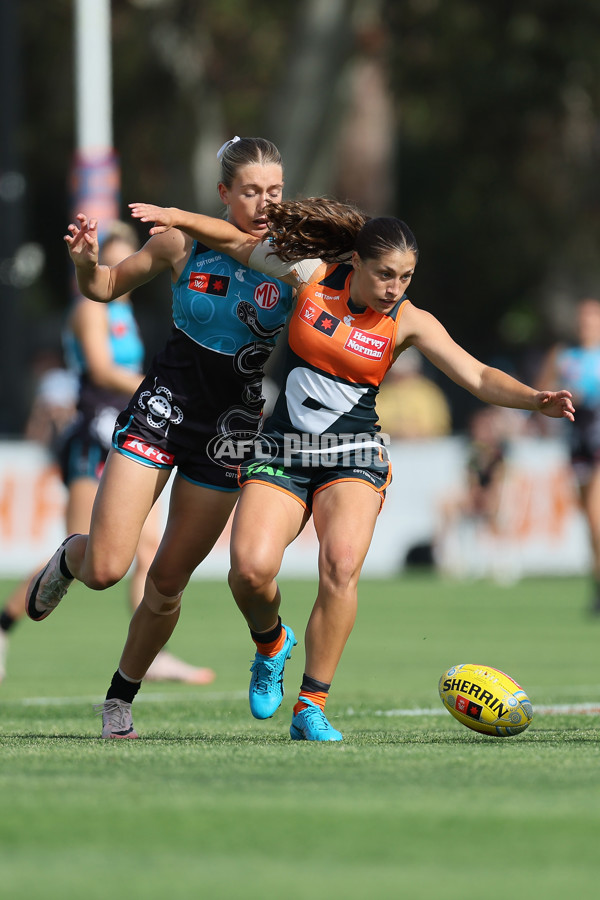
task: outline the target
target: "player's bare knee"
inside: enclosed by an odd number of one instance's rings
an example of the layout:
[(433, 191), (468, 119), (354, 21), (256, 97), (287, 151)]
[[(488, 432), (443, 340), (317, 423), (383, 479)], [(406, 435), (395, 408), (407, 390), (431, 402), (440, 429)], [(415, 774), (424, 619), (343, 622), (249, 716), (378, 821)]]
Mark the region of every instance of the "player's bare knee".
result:
[(96, 567), (96, 566), (86, 572), (81, 580), (85, 583), (86, 586), (93, 590), (101, 591), (113, 586), (119, 582), (127, 572), (110, 566), (104, 566)]
[(233, 563), (228, 576), (229, 583), (233, 593), (257, 593), (276, 578), (277, 571), (273, 566), (262, 563), (257, 559), (248, 559)]
[(326, 554), (319, 560), (319, 568), (320, 580), (322, 584), (337, 592), (344, 592), (356, 585), (360, 571), (359, 565), (352, 554), (341, 554)]

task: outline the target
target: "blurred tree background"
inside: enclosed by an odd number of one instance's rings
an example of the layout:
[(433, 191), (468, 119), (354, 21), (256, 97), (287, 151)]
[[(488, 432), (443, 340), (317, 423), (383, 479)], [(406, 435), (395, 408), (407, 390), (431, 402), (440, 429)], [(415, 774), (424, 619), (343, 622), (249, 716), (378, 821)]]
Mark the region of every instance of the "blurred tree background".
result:
[[(304, 0), (277, 4), (262, 0), (112, 0), (113, 138), (121, 162), (123, 218), (132, 199), (218, 213), (216, 149), (232, 135), (265, 135), (277, 143), (285, 158), (287, 195), (326, 193), (356, 202), (372, 214), (398, 214), (410, 224), (418, 238), (422, 257), (410, 291), (411, 300), (436, 314), (459, 342), (485, 361), (499, 364), (531, 382), (541, 351), (558, 336), (570, 336), (572, 306), (584, 293), (600, 294), (600, 190), (597, 173), (600, 154), (600, 0)], [(1, 358), (4, 385), (11, 385), (14, 401), (0, 427), (4, 434), (18, 434), (24, 423), (33, 386), (32, 363), (42, 350), (60, 347), (60, 328), (72, 292), (70, 263), (62, 239), (73, 213), (68, 183), (74, 148), (73, 0), (0, 1), (2, 41), (2, 120), (0, 194), (0, 290), (6, 299)], [(149, 353), (159, 348), (169, 327), (170, 291), (167, 275), (133, 294)], [(463, 427), (469, 400), (439, 377), (451, 399), (456, 427)], [(21, 174), (21, 182), (4, 176), (11, 170)]]

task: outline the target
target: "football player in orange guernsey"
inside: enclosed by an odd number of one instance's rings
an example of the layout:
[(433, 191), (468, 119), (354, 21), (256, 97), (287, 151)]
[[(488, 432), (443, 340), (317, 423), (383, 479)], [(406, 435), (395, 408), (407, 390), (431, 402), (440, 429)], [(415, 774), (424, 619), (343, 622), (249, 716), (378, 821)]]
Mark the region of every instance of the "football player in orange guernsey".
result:
[(250, 687), (250, 706), (257, 718), (271, 717), (282, 701), (284, 665), (291, 649), (279, 616), (281, 598), (276, 579), (286, 547), (298, 536), (312, 514), (319, 543), (319, 588), (305, 634), (306, 666), (289, 733), (294, 740), (340, 741), (343, 737), (326, 719), (324, 709), (333, 677), (356, 618), (358, 579), (391, 475), (383, 437), (378, 430), (375, 400), (383, 376), (403, 350), (413, 345), (454, 381), (486, 403), (541, 412), (549, 417), (574, 419), (574, 409), (569, 391), (536, 391), (503, 372), (483, 364), (458, 345), (434, 316), (412, 304), (406, 296), (418, 259), (418, 246), (408, 226), (396, 217), (368, 219), (352, 207), (320, 198), (280, 203), (269, 208), (270, 239), (260, 243), (225, 222), (170, 209), (133, 203), (132, 215), (154, 224), (151, 233), (175, 226), (246, 264), (296, 285), (299, 296), (290, 323), (284, 386), (264, 432), (272, 451), (268, 460), (264, 454), (240, 468), (241, 495), (233, 523), (229, 584), (260, 651)]

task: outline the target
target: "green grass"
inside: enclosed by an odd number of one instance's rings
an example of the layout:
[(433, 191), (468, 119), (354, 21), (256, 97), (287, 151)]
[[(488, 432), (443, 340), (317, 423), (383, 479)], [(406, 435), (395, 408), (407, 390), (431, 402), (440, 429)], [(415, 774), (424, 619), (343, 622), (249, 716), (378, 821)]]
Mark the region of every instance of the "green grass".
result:
[[(22, 623), (11, 640), (8, 675), (0, 690), (0, 895), (11, 900), (90, 898), (316, 898), (503, 898), (592, 896), (598, 888), (600, 818), (600, 716), (536, 714), (529, 730), (511, 739), (491, 739), (466, 730), (442, 709), (437, 693), (438, 676), (453, 663), (480, 662), (501, 668), (522, 683), (536, 706), (600, 701), (598, 650), (600, 622), (586, 617), (587, 587), (585, 579), (534, 579), (507, 588), (484, 582), (461, 585), (414, 574), (394, 581), (363, 581), (358, 622), (346, 650), (328, 704), (328, 717), (344, 734), (343, 744), (308, 745), (289, 741), (290, 714), (303, 669), (302, 639), (286, 669), (287, 692), (282, 708), (271, 721), (257, 722), (248, 714), (246, 694), (253, 647), (224, 584), (194, 582), (186, 594), (184, 610), (170, 649), (189, 660), (215, 668), (218, 678), (208, 689), (158, 684), (141, 689), (134, 715), (140, 741), (102, 742), (91, 704), (101, 700), (117, 663), (128, 621), (122, 586), (98, 595), (75, 585), (61, 609), (45, 623)], [(313, 583), (283, 582), (284, 617), (301, 636), (316, 590)], [(440, 715), (404, 715), (405, 709), (434, 710)]]

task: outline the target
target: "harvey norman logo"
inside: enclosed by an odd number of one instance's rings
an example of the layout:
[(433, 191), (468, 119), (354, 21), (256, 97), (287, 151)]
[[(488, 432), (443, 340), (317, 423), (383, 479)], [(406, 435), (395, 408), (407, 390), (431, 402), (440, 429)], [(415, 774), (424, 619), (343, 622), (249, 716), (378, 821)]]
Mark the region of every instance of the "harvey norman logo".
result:
[(345, 349), (360, 356), (376, 360), (381, 360), (389, 344), (389, 338), (381, 335), (363, 331), (357, 328), (353, 328), (344, 345)]

